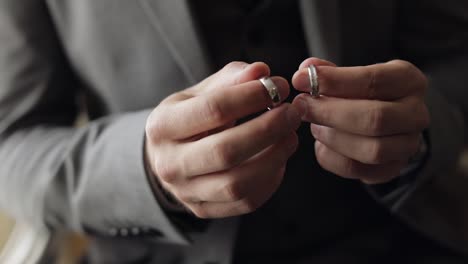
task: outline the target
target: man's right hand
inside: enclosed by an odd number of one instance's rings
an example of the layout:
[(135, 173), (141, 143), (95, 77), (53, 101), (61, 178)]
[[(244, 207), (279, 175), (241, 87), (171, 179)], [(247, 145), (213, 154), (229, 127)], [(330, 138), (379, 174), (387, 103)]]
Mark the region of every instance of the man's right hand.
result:
[[(269, 94), (258, 79), (269, 75), (270, 71), (267, 65), (263, 63), (248, 64), (241, 62), (233, 62), (195, 86), (169, 96), (156, 107), (147, 120), (146, 129), (146, 156), (152, 171), (165, 190), (169, 192), (198, 217), (203, 218), (218, 218), (239, 215), (254, 211), (269, 199), (279, 186), (283, 177), (287, 161), (297, 148), (298, 140), (295, 132), (300, 125), (301, 115), (295, 107), (286, 103), (262, 114), (256, 118), (235, 126), (238, 119), (263, 111), (273, 104)], [(271, 77), (281, 93), (281, 98), (288, 98), (289, 86), (286, 80), (280, 77)]]

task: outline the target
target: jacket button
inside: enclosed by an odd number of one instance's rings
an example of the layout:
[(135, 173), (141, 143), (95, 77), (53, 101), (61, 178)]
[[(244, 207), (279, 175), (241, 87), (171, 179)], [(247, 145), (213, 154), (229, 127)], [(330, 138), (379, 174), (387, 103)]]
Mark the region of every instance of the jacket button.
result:
[(118, 231), (117, 228), (112, 228), (108, 230), (108, 234), (113, 237), (116, 237), (118, 235)]
[(128, 236), (129, 232), (128, 233), (128, 229), (124, 228), (121, 228), (119, 232), (122, 237), (124, 237)]
[(140, 233), (140, 229), (138, 227), (135, 227), (131, 228), (131, 234), (134, 236), (138, 236)]

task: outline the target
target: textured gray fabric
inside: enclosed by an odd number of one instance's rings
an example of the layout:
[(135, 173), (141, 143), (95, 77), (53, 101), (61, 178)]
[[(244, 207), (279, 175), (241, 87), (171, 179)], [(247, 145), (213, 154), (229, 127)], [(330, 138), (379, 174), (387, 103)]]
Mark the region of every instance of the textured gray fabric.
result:
[[(169, 0), (83, 0), (77, 1), (55, 0), (3, 0), (0, 4), (0, 207), (18, 218), (36, 225), (47, 225), (53, 228), (69, 228), (108, 238), (113, 229), (138, 227), (156, 231), (149, 237), (155, 244), (153, 251), (160, 263), (201, 263), (210, 262), (229, 263), (236, 227), (236, 218), (218, 221), (203, 235), (181, 234), (170, 222), (151, 194), (144, 171), (142, 153), (144, 123), (149, 110), (169, 94), (192, 85), (208, 75), (210, 71), (186, 2)], [(460, 230), (467, 230), (468, 221), (449, 218), (463, 214), (445, 214), (446, 207), (429, 201), (439, 201), (434, 193), (444, 195), (448, 191), (440, 187), (457, 181), (452, 171), (463, 143), (464, 133), (463, 117), (468, 111), (467, 99), (468, 39), (468, 4), (458, 0), (377, 1), (302, 0), (303, 18), (311, 54), (346, 65), (359, 65), (380, 62), (397, 57), (410, 59), (428, 73), (432, 81), (427, 100), (433, 117), (430, 132), (431, 156), (416, 185), (390, 208), (408, 223), (441, 242), (462, 251), (468, 251), (468, 235)], [(79, 107), (77, 100), (81, 97), (86, 99), (88, 111), (92, 119), (85, 127), (77, 128), (73, 126)], [(120, 250), (113, 255), (110, 263), (123, 262), (126, 251)], [(138, 245), (125, 239), (123, 248), (130, 250)], [(460, 194), (461, 199), (468, 200), (465, 194)], [(190, 242), (193, 246), (180, 246)]]

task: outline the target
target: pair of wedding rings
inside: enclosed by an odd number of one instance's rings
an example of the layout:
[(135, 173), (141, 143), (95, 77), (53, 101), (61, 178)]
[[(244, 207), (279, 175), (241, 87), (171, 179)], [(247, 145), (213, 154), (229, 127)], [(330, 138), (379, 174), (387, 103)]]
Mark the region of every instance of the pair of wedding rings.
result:
[[(264, 77), (260, 79), (259, 80), (267, 91), (272, 101), (272, 106), (268, 109), (273, 108), (277, 106), (281, 103), (282, 99), (278, 88), (274, 82), (268, 77)], [(309, 65), (308, 68), (308, 74), (311, 90), (310, 89), (310, 94), (315, 97), (319, 97), (319, 84), (317, 70), (315, 66), (313, 65)]]

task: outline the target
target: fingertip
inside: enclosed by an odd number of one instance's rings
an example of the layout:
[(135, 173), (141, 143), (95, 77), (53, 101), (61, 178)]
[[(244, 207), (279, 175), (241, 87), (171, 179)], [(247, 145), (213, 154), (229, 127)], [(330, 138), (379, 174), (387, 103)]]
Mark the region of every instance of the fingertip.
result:
[(305, 92), (309, 92), (310, 90), (310, 83), (308, 74), (308, 70), (307, 68), (303, 68), (298, 71), (293, 75), (292, 82), (294, 88), (299, 91)]
[(268, 65), (266, 63), (262, 62), (254, 62), (254, 63), (247, 65), (240, 73), (240, 75), (238, 79), (238, 83), (242, 83), (250, 81), (259, 79), (263, 77), (271, 75), (270, 74), (270, 69)]
[(337, 65), (332, 62), (322, 59), (314, 57), (313, 57), (305, 59), (300, 65), (298, 70), (306, 68), (310, 65), (321, 66), (330, 66), (337, 67)]

